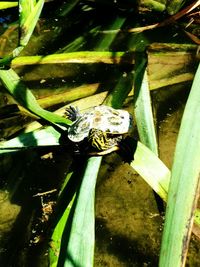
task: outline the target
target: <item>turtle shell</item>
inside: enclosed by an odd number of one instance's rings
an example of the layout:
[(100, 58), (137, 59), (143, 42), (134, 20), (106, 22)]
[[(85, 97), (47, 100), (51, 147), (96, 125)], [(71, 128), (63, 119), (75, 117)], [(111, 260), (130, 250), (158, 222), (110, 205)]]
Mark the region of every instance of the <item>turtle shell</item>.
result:
[(103, 105), (99, 106), (97, 106), (86, 112), (80, 115), (76, 121), (69, 127), (68, 132), (68, 137), (71, 141), (75, 142), (79, 142), (83, 140), (84, 140), (84, 138), (88, 137), (89, 132), (92, 128), (101, 130), (104, 132), (109, 133), (113, 135), (117, 134), (119, 135), (127, 133), (129, 131), (130, 123), (130, 115), (127, 111), (118, 109), (116, 109)]

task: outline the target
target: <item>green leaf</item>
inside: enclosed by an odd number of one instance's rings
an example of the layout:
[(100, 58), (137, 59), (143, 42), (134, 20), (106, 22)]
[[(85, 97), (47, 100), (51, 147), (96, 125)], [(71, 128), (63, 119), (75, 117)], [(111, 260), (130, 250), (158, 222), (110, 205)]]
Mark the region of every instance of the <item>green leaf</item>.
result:
[(167, 197), (167, 193), (170, 179), (171, 172), (170, 171), (165, 165), (153, 152), (140, 142), (138, 141), (136, 150), (134, 155), (134, 159), (131, 163), (131, 167), (135, 169), (141, 176), (153, 189), (162, 199), (166, 201)]
[(168, 194), (167, 209), (161, 248), (160, 265), (162, 267), (167, 266), (176, 267), (185, 265), (186, 256), (193, 222), (193, 217), (199, 190), (200, 164), (200, 106), (200, 92), (199, 88), (200, 82), (200, 64), (199, 66), (194, 79), (189, 97), (187, 101), (181, 124), (177, 142), (172, 170), (171, 180)]
[(19, 0), (19, 4), (20, 20), (20, 46), (26, 46), (32, 34), (40, 15), (43, 7), (44, 1), (45, 0), (39, 0), (36, 4), (36, 1), (34, 0)]
[(111, 106), (115, 108), (120, 108), (122, 107), (122, 103), (124, 102), (132, 88), (133, 84), (133, 76), (132, 72), (130, 72), (124, 77), (122, 73), (117, 83), (113, 90), (106, 98), (104, 102), (105, 105)]
[[(63, 213), (61, 210), (61, 214), (59, 217), (57, 213), (57, 215), (58, 219), (57, 219), (55, 227), (52, 234), (51, 239), (49, 250), (49, 259), (50, 263), (49, 263), (51, 267), (55, 267), (57, 266), (59, 257), (62, 238), (66, 225), (66, 222), (68, 222), (69, 217), (71, 209), (74, 204), (76, 193), (76, 189), (75, 187), (74, 194), (72, 192), (71, 197), (68, 190), (72, 191), (70, 182), (72, 182), (78, 178), (75, 176), (73, 171), (70, 171), (67, 175), (59, 195), (59, 198), (57, 206), (57, 212), (62, 206)], [(68, 196), (66, 200), (66, 195)]]
[[(108, 50), (111, 45), (113, 41), (116, 37), (116, 33), (112, 34), (110, 34), (100, 39), (98, 44), (96, 44), (96, 51), (99, 51)], [(117, 29), (121, 28), (124, 23), (125, 23), (126, 19), (125, 17), (117, 17), (112, 20), (110, 24), (107, 28), (106, 30), (110, 30)]]
[(83, 64), (98, 63), (113, 64), (128, 63), (132, 64), (134, 63), (134, 59), (132, 59), (133, 53), (125, 52), (119, 52), (99, 51), (81, 51), (77, 52), (74, 52), (58, 54), (54, 54), (45, 56), (21, 56), (16, 58), (12, 60), (12, 67), (17, 67), (26, 65), (43, 64), (53, 64), (74, 63)]
[(141, 4), (148, 8), (153, 9), (157, 11), (162, 12), (164, 11), (166, 7), (166, 2), (168, 1), (164, 0), (145, 0), (141, 1)]
[(29, 111), (42, 118), (56, 126), (61, 126), (68, 127), (71, 123), (71, 121), (65, 118), (41, 108), (31, 91), (26, 87), (24, 83), (20, 81), (20, 77), (18, 76), (14, 70), (10, 69), (8, 70), (0, 70), (0, 78), (2, 82), (6, 88), (19, 104), (20, 104)]
[(148, 147), (157, 155), (158, 155), (158, 149), (156, 137), (154, 124), (152, 110), (150, 97), (150, 93), (146, 68), (146, 59), (142, 53), (142, 57), (138, 55), (136, 62), (136, 66), (134, 86), (134, 94), (135, 104), (134, 102), (135, 110), (135, 115), (136, 123), (140, 139), (140, 141)]
[(5, 9), (18, 6), (18, 1), (13, 2), (9, 1), (2, 1), (0, 4), (0, 10), (3, 9)]
[(0, 154), (14, 152), (26, 149), (36, 148), (42, 146), (55, 146), (59, 145), (59, 143), (60, 133), (54, 129), (55, 128), (49, 126), (44, 129), (36, 130), (36, 131), (23, 134), (21, 134), (17, 137), (9, 140), (0, 142)]
[[(171, 174), (171, 172), (162, 161), (158, 158), (156, 154), (151, 151), (150, 149), (140, 142), (138, 141), (136, 150), (134, 156), (134, 160), (132, 161), (130, 165), (149, 185), (165, 202), (167, 201), (167, 197), (170, 180)], [(200, 210), (196, 208), (194, 216), (194, 219), (196, 224), (200, 227)]]
[(167, 12), (171, 15), (173, 15), (177, 13), (183, 5), (185, 2), (185, 0), (172, 0), (168, 2), (167, 7)]
[(80, 189), (77, 195), (76, 205), (74, 209), (73, 219), (70, 231), (68, 243), (66, 247), (66, 254), (64, 264), (65, 267), (84, 266), (93, 266), (94, 245), (95, 239), (94, 234), (95, 214), (94, 209), (95, 203), (95, 186), (99, 168), (101, 161), (101, 157), (90, 157), (87, 162), (87, 167), (84, 174)]

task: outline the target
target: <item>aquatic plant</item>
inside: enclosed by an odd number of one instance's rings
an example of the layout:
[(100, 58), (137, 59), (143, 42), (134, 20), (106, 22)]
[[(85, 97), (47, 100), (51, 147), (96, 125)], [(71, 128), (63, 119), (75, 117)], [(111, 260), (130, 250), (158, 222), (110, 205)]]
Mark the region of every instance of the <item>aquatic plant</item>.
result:
[[(127, 43), (127, 47), (130, 51), (134, 46), (134, 52), (109, 51), (119, 32), (124, 31), (123, 27), (126, 23), (126, 18), (118, 16), (112, 20), (105, 31), (94, 25), (89, 32), (93, 37), (100, 33), (106, 33), (104, 37), (100, 38), (93, 47), (93, 51), (75, 51), (74, 46), (79, 50), (86, 42), (84, 36), (79, 36), (64, 48), (65, 52), (46, 55), (21, 56), (22, 51), (26, 48), (41, 13), (44, 1), (31, 1), (20, 0), (19, 5), (19, 44), (11, 53), (0, 60), (1, 67), (0, 74), (1, 82), (21, 107), (21, 110), (26, 110), (31, 117), (45, 120), (47, 127), (35, 129), (11, 139), (0, 143), (0, 154), (10, 153), (42, 146), (59, 146), (60, 133), (58, 129), (70, 127), (71, 121), (62, 117), (64, 107), (59, 115), (46, 110), (39, 105), (35, 97), (13, 68), (21, 66), (40, 64), (54, 64), (67, 63), (92, 64), (127, 65), (132, 69), (119, 77), (115, 87), (101, 98), (95, 100), (95, 106), (103, 103), (117, 108), (121, 107), (131, 91), (134, 91), (134, 104), (135, 118), (140, 139), (134, 153), (134, 159), (130, 164), (163, 200), (167, 202), (166, 220), (163, 235), (160, 259), (160, 266), (184, 266), (193, 222), (199, 225), (199, 212), (196, 208), (196, 204), (199, 181), (199, 115), (199, 94), (198, 90), (200, 73), (198, 68), (195, 76), (182, 121), (175, 153), (173, 167), (171, 172), (159, 158), (150, 94), (151, 86), (149, 88), (147, 67), (149, 63), (145, 53), (146, 47), (149, 41), (141, 45), (141, 37), (135, 36), (130, 37)], [(75, 169), (68, 173), (58, 196), (58, 210), (63, 204), (63, 199), (75, 177), (79, 176), (79, 181), (64, 206), (64, 210), (55, 219), (51, 238), (49, 256), (50, 266), (93, 266), (95, 236), (94, 232), (95, 214), (94, 208), (95, 200), (95, 186), (98, 173), (101, 163), (101, 157), (91, 157), (82, 162), (80, 170)], [(167, 7), (170, 14), (176, 13), (182, 5), (182, 1), (172, 1)], [(64, 5), (62, 12), (66, 16), (75, 8), (79, 1), (70, 1), (68, 5)], [(132, 31), (143, 31), (170, 24), (171, 19), (161, 25), (146, 28), (134, 27)], [(186, 80), (192, 80), (195, 74), (191, 74)], [(183, 82), (182, 77), (173, 83)], [(162, 5), (162, 10), (166, 8), (166, 4), (158, 3)], [(174, 15), (176, 20), (181, 16)], [(200, 3), (196, 0), (195, 7)], [(191, 180), (188, 186), (188, 176)], [(190, 46), (191, 50), (197, 46)], [(172, 75), (166, 78), (174, 78)], [(157, 77), (157, 83), (161, 82)], [(157, 4), (154, 9), (158, 10)]]

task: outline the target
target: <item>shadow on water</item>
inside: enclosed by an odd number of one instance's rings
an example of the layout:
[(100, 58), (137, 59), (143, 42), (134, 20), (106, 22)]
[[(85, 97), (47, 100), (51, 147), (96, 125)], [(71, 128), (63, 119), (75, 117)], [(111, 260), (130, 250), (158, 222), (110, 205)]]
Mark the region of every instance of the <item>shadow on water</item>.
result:
[[(46, 248), (47, 241), (45, 236), (49, 226), (49, 221), (43, 221), (43, 208), (42, 204), (54, 203), (57, 199), (57, 195), (60, 185), (65, 177), (65, 174), (69, 167), (71, 160), (68, 154), (63, 149), (47, 148), (18, 153), (12, 156), (9, 170), (3, 171), (1, 173), (1, 186), (2, 192), (8, 192), (8, 198), (1, 202), (0, 208), (1, 212), (0, 221), (0, 241), (1, 245), (0, 254), (0, 265), (5, 267), (40, 266), (48, 266), (48, 258), (46, 253), (47, 247)], [(44, 196), (44, 198), (35, 196), (36, 194), (50, 191), (53, 189), (55, 191)]]
[[(102, 219), (96, 218), (96, 234), (97, 242), (96, 244), (98, 253), (106, 250), (109, 255), (114, 255), (120, 261), (118, 262), (123, 262), (124, 266), (137, 267), (144, 266), (144, 263), (149, 264), (145, 266), (153, 267), (158, 266), (157, 255), (153, 249), (146, 249), (142, 247), (138, 240), (134, 240), (124, 235), (114, 234), (106, 227), (106, 222)], [(97, 258), (98, 266), (108, 266), (104, 260), (99, 260), (99, 262)]]

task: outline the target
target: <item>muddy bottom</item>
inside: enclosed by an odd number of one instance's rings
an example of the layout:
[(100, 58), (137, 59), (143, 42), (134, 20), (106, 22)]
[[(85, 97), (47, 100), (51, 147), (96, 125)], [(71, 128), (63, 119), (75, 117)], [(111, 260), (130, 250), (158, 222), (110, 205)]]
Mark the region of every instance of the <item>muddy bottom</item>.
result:
[[(97, 187), (96, 210), (96, 245), (95, 266), (157, 266), (158, 254), (162, 228), (163, 218), (159, 215), (156, 202), (151, 188), (144, 182), (142, 178), (133, 171), (128, 164), (124, 164), (121, 160), (114, 155), (110, 155), (104, 159)], [(109, 172), (103, 170), (109, 168)]]

